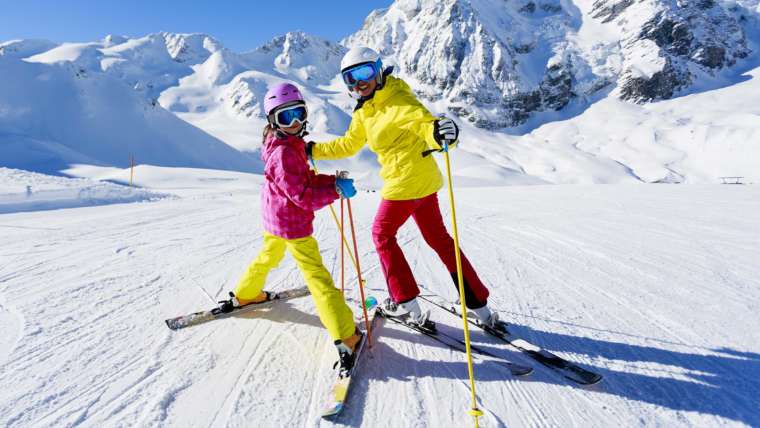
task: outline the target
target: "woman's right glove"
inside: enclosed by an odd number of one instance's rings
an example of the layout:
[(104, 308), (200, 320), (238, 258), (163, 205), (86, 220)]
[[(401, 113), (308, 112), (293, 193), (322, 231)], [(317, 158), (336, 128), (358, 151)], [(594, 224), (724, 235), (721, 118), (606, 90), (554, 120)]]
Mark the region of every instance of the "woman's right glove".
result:
[(352, 197), (356, 195), (357, 191), (353, 184), (354, 180), (349, 178), (345, 178), (338, 176), (336, 178), (336, 190), (340, 196), (347, 199)]

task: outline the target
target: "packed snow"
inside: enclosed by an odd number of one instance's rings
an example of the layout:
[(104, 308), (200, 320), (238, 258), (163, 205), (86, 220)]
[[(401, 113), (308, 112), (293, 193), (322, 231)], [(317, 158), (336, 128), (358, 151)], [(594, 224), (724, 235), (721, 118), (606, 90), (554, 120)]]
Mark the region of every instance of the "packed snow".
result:
[[(3, 245), (0, 255), (0, 384), (0, 419), (4, 426), (302, 426), (431, 427), (471, 425), (465, 357), (394, 324), (383, 324), (376, 333), (376, 342), (359, 369), (345, 415), (333, 422), (320, 419), (337, 355), (308, 297), (263, 311), (175, 332), (167, 329), (163, 319), (213, 306), (235, 283), (262, 243), (258, 198), (259, 176), (228, 172), (145, 168), (137, 174), (142, 188), (175, 196), (149, 202), (0, 215)], [(492, 291), (491, 303), (516, 333), (605, 376), (601, 384), (586, 389), (573, 384), (504, 345), (473, 329), (473, 342), (510, 360), (535, 367), (533, 375), (517, 379), (487, 359), (474, 360), (479, 406), (486, 412), (480, 426), (757, 426), (760, 422), (760, 338), (756, 314), (760, 308), (760, 271), (755, 257), (760, 250), (760, 194), (756, 186), (635, 184), (486, 187), (458, 187), (456, 195), (462, 245)], [(363, 191), (353, 200), (362, 266), (369, 293), (382, 300), (386, 291), (369, 232), (379, 194)], [(419, 282), (452, 299), (455, 293), (447, 274), (412, 225), (401, 230), (400, 240)], [(339, 278), (338, 233), (326, 208), (317, 217), (315, 231), (327, 267)], [(268, 279), (269, 290), (301, 285), (300, 274), (289, 257)], [(432, 318), (451, 334), (461, 330), (461, 320), (435, 309)], [(124, 171), (82, 168), (79, 173), (123, 179)], [(357, 317), (355, 274), (348, 268), (347, 293)]]
[[(369, 15), (362, 28), (338, 43), (299, 32), (286, 33), (247, 53), (232, 52), (208, 34), (154, 33), (139, 37), (110, 35), (99, 41), (75, 43), (37, 39), (0, 41), (0, 386), (0, 427), (233, 426), (297, 426), (430, 427), (471, 426), (469, 384), (464, 356), (395, 324), (382, 324), (357, 374), (346, 412), (334, 422), (321, 419), (337, 356), (308, 296), (258, 312), (173, 332), (165, 327), (164, 319), (212, 307), (232, 288), (260, 247), (261, 131), (265, 123), (262, 98), (268, 86), (287, 79), (302, 88), (309, 110), (309, 140), (326, 141), (344, 133), (355, 104), (338, 75), (340, 59), (351, 45), (375, 46), (434, 114), (457, 118), (462, 136), (452, 155), (459, 227), (464, 249), (491, 290), (491, 304), (518, 334), (605, 377), (596, 387), (579, 387), (478, 330), (471, 330), (474, 343), (505, 358), (536, 368), (532, 376), (515, 378), (489, 358), (475, 358), (478, 404), (485, 413), (480, 426), (760, 426), (760, 263), (760, 56), (760, 4), (759, 0), (674, 2), (669, 0), (624, 1), (548, 0), (508, 3), (490, 0), (400, 0)], [(370, 233), (381, 185), (376, 157), (366, 149), (351, 159), (319, 163), (321, 171), (350, 170), (360, 191), (353, 204), (361, 262), (369, 293), (381, 301), (387, 294)], [(399, 240), (419, 282), (452, 300), (456, 296), (448, 274), (411, 223), (400, 230)], [(339, 236), (328, 209), (317, 214), (315, 233), (327, 268), (340, 279)], [(267, 281), (269, 291), (302, 286), (301, 276), (288, 257)], [(461, 320), (436, 309), (431, 314), (441, 330), (461, 336)], [(357, 318), (361, 315), (355, 274), (347, 262), (347, 298)], [(445, 190), (439, 194), (446, 219), (451, 212)], [(728, 175), (743, 185), (718, 185)]]

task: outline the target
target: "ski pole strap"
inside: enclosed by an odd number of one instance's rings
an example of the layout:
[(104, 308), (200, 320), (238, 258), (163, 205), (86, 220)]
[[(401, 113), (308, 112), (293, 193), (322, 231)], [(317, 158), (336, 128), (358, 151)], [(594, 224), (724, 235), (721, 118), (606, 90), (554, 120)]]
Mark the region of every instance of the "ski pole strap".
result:
[(435, 152), (441, 151), (437, 149), (429, 149), (422, 152), (422, 157), (426, 157)]

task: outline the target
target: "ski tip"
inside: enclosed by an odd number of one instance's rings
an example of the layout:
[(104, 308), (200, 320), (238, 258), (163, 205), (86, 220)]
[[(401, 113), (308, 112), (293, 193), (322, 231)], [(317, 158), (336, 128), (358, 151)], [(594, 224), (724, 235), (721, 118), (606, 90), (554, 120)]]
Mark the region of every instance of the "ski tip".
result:
[(174, 323), (173, 324), (173, 319), (166, 319), (165, 322), (168, 328), (172, 330), (176, 330), (176, 327)]

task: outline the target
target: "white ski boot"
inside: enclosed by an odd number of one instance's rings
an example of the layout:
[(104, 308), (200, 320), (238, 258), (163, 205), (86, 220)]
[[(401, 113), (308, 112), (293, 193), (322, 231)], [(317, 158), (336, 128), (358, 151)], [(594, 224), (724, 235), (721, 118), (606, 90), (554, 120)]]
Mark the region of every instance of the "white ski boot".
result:
[(422, 311), (416, 298), (406, 302), (400, 303), (395, 303), (390, 297), (385, 299), (381, 307), (382, 312), (410, 325), (415, 326), (427, 332), (435, 334), (437, 330), (434, 322), (429, 320), (430, 311)]
[(475, 315), (477, 319), (478, 323), (488, 328), (501, 332), (506, 332), (506, 323), (500, 321), (499, 316), (497, 312), (492, 312), (488, 306), (484, 305), (483, 307), (475, 309), (470, 309)]

